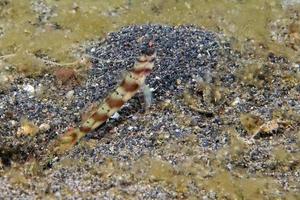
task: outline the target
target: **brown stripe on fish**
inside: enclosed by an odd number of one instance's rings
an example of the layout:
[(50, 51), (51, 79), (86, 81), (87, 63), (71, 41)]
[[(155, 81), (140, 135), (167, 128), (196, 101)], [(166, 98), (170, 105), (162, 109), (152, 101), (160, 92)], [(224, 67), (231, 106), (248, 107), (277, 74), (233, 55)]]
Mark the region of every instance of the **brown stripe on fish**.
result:
[(94, 112), (91, 117), (96, 121), (105, 121), (110, 117), (106, 114), (98, 113), (99, 112)]
[(72, 138), (71, 142), (72, 141), (71, 143), (75, 143), (77, 140), (78, 136), (76, 132), (72, 132), (70, 135), (71, 139)]
[(134, 82), (129, 82), (125, 80), (124, 79), (120, 85), (120, 87), (121, 87), (127, 92), (132, 92), (136, 91), (140, 87), (138, 83)]
[(133, 73), (137, 75), (147, 74), (151, 73), (152, 70), (149, 68), (140, 68), (139, 69), (135, 69), (134, 68)]
[(87, 133), (91, 131), (91, 127), (83, 126), (82, 126), (78, 129), (82, 132)]
[(106, 103), (110, 106), (108, 107), (114, 108), (118, 108), (122, 106), (125, 102), (121, 99), (115, 99), (111, 97), (109, 97), (106, 99)]

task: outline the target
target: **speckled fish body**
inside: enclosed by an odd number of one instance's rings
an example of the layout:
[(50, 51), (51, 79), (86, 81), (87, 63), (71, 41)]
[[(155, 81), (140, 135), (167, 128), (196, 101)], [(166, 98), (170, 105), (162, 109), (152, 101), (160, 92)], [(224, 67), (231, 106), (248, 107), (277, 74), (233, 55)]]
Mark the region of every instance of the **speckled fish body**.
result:
[(156, 55), (155, 51), (152, 45), (148, 45), (150, 46), (143, 50), (140, 57), (136, 61), (133, 67), (127, 74), (123, 80), (115, 90), (108, 96), (104, 100), (94, 112), (91, 112), (88, 118), (77, 128), (68, 131), (60, 137), (58, 147), (59, 148), (65, 149), (65, 147), (74, 145), (83, 137), (88, 133), (97, 128), (104, 123), (116, 112), (130, 99), (138, 92), (140, 88), (144, 85), (146, 77), (150, 74), (154, 66), (154, 62)]

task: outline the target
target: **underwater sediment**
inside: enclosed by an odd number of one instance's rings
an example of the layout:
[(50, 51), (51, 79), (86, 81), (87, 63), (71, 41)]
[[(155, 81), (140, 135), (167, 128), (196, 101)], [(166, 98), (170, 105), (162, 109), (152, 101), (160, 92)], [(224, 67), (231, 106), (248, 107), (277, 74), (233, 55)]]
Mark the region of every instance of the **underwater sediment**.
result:
[[(299, 68), (287, 60), (270, 53), (263, 61), (250, 55), (242, 55), (231, 48), (230, 40), (221, 35), (193, 26), (138, 25), (123, 27), (120, 31), (111, 33), (102, 41), (87, 47), (87, 53), (91, 59), (92, 66), (81, 74), (59, 77), (57, 73), (47, 73), (33, 78), (18, 77), (0, 95), (0, 153), (1, 158), (0, 197), (20, 196), (26, 198), (36, 198), (44, 196), (70, 198), (106, 198), (169, 199), (190, 197), (211, 199), (222, 198), (260, 198), (264, 195), (276, 198), (295, 198), (299, 190), (299, 147), (300, 143), (299, 126), (300, 119), (299, 86)], [(42, 166), (38, 161), (47, 159), (47, 147), (52, 141), (69, 128), (78, 125), (85, 110), (93, 103), (102, 99), (113, 90), (122, 78), (122, 74), (132, 66), (141, 49), (141, 41), (151, 37), (157, 51), (157, 58), (153, 72), (146, 80), (152, 91), (153, 99), (151, 107), (146, 109), (141, 94), (131, 99), (115, 117), (85, 138), (70, 152), (60, 157), (55, 157), (49, 166)]]

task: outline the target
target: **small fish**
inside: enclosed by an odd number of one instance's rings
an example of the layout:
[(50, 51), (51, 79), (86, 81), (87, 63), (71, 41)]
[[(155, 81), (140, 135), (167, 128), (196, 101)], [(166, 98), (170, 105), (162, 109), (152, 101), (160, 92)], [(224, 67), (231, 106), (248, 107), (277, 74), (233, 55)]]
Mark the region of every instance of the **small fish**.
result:
[[(145, 80), (147, 76), (151, 73), (154, 67), (154, 63), (156, 56), (156, 52), (152, 42), (148, 42), (150, 43), (142, 50), (141, 55), (137, 59), (132, 69), (127, 73), (125, 77), (115, 90), (111, 94), (106, 97), (102, 103), (88, 115), (87, 119), (77, 128), (73, 128), (69, 130), (65, 133), (59, 138), (54, 151), (57, 152), (63, 152), (71, 148), (83, 137), (88, 133), (97, 128), (104, 123), (115, 113), (129, 100), (138, 92), (140, 88), (145, 88)], [(147, 92), (146, 100), (148, 105), (150, 100), (151, 95)]]

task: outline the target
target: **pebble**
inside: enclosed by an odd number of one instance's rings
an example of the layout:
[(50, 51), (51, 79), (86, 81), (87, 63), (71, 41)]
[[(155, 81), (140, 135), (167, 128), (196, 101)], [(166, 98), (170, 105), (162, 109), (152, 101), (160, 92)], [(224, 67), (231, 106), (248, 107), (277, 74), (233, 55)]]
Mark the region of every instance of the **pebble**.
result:
[(233, 106), (238, 106), (236, 105), (240, 104), (241, 100), (239, 97), (236, 97), (231, 104)]
[(23, 90), (27, 92), (29, 96), (29, 97), (33, 97), (35, 92), (35, 88), (31, 85), (30, 84), (26, 84), (25, 86), (24, 84)]
[(11, 127), (15, 127), (16, 126), (18, 122), (14, 120), (10, 120), (9, 123), (13, 126)]
[(94, 47), (89, 50), (91, 51), (89, 52), (94, 53), (96, 49)]
[(300, 70), (300, 64), (294, 63), (292, 65), (295, 69)]
[(50, 125), (46, 123), (42, 123), (39, 127), (39, 129), (41, 132), (45, 132), (49, 130), (50, 130)]
[(46, 89), (42, 84), (38, 84), (38, 85), (35, 92), (36, 92), (37, 95), (41, 95), (46, 92)]
[(66, 93), (66, 97), (69, 101), (70, 100), (74, 98), (74, 90), (71, 90)]

